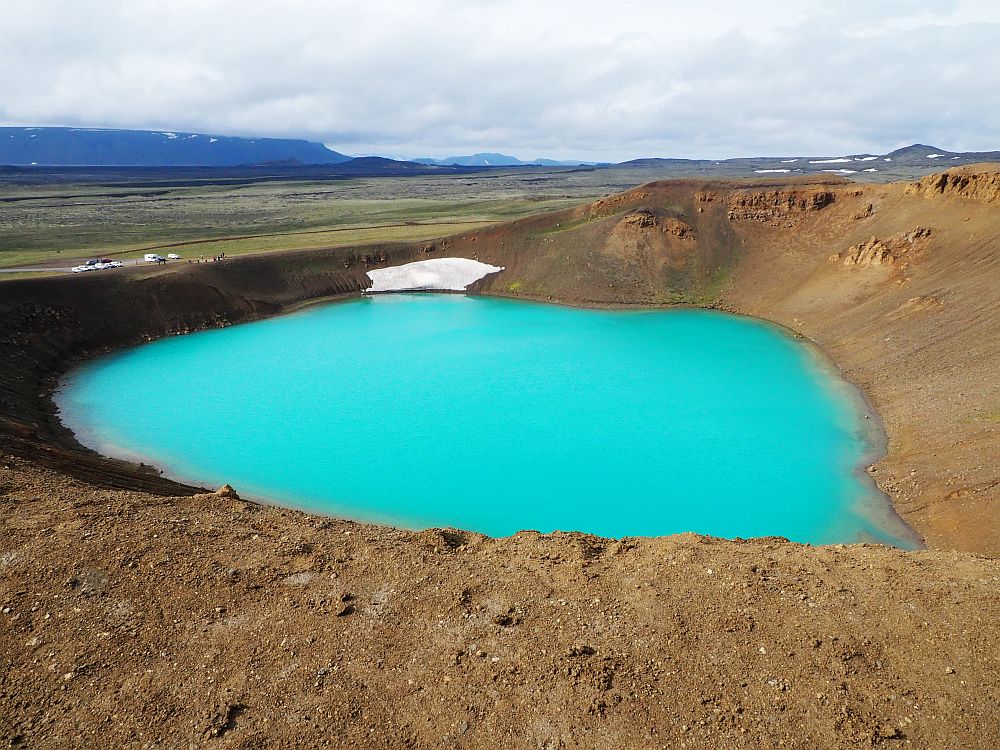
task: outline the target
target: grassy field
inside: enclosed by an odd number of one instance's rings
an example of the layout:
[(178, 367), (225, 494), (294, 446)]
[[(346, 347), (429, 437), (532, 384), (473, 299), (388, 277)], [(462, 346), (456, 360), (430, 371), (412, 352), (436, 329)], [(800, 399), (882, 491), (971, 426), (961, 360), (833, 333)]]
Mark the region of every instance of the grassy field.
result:
[(42, 263), (65, 264), (85, 256), (140, 257), (143, 252), (174, 252), (190, 257), (248, 253), (366, 243), (379, 240), (418, 240), (432, 238), (545, 210), (552, 210), (582, 202), (579, 197), (520, 194), (478, 196), (453, 182), (450, 191), (426, 191), (426, 179), (410, 178), (411, 198), (399, 180), (352, 181), (339, 184), (278, 183), (237, 187), (213, 186), (95, 192), (94, 186), (65, 186), (44, 190), (37, 187), (0, 187), (0, 267), (16, 267)]

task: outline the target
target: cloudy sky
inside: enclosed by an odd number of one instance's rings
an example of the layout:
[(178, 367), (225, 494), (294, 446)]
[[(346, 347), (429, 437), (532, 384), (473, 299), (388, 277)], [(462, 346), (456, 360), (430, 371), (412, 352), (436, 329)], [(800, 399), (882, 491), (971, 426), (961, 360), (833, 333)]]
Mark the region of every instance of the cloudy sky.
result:
[(993, 0), (904, 0), (690, 1), (660, 0), (251, 0), (0, 0), (0, 124), (148, 128), (246, 135), (294, 136), (322, 141), (349, 154), (440, 156), (495, 150), (519, 156), (618, 160), (640, 156), (709, 157), (883, 151), (917, 141), (952, 150), (1000, 149), (1000, 4)]

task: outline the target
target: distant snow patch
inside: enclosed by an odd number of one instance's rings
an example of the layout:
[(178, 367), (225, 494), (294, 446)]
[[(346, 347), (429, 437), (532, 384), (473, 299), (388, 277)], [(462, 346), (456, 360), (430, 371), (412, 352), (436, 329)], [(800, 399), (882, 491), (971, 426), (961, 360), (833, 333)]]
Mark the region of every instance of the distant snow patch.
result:
[(213, 143), (218, 141), (220, 139), (214, 138), (210, 138), (209, 143)]
[(857, 172), (857, 170), (843, 168), (839, 169), (826, 169), (821, 171), (826, 173), (843, 174), (853, 174)]
[(863, 162), (876, 160), (879, 157), (875, 156), (866, 156), (864, 157), (859, 157), (855, 158), (855, 161), (859, 161)]
[(879, 171), (875, 168), (868, 168), (863, 170), (865, 172), (876, 172)]
[(812, 164), (824, 164), (847, 163), (851, 163), (853, 160), (850, 158), (831, 158), (833, 159), (815, 160), (810, 160), (809, 163)]
[(954, 156), (950, 158), (953, 160), (959, 159), (962, 157), (958, 156)]
[(464, 258), (438, 258), (419, 261), (398, 266), (368, 271), (367, 275), (372, 281), (372, 286), (364, 291), (371, 292), (413, 291), (430, 290), (463, 291), (471, 284), (492, 273), (503, 271), (504, 267), (499, 267)]
[(757, 174), (776, 173), (788, 173), (792, 170), (788, 169), (758, 169), (753, 171)]
[(791, 159), (781, 160), (781, 163), (796, 163), (798, 160), (798, 158), (795, 158)]
[(161, 134), (169, 139), (175, 139), (178, 137), (176, 133), (170, 132), (161, 132)]
[(935, 159), (939, 158), (945, 154), (936, 153), (932, 153), (934, 154), (928, 154), (927, 157), (929, 159)]
[(885, 157), (883, 160), (887, 162), (889, 162), (893, 160), (889, 157)]

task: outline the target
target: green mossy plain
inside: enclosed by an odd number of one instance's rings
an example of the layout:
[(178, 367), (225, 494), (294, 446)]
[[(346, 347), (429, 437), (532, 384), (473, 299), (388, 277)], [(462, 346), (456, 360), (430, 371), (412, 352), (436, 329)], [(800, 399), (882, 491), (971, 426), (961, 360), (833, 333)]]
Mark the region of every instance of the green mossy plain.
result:
[(130, 188), (103, 193), (89, 185), (55, 186), (44, 191), (38, 186), (0, 185), (0, 268), (102, 255), (123, 259), (138, 258), (145, 252), (176, 252), (188, 259), (225, 253), (229, 255), (338, 246), (384, 241), (425, 240), (549, 210), (576, 205), (587, 197), (501, 193), (479, 195), (478, 188), (455, 181), (442, 186), (432, 184), (430, 178), (414, 178), (407, 183), (385, 180), (348, 181), (333, 183), (293, 181), (246, 186), (185, 186), (163, 189)]

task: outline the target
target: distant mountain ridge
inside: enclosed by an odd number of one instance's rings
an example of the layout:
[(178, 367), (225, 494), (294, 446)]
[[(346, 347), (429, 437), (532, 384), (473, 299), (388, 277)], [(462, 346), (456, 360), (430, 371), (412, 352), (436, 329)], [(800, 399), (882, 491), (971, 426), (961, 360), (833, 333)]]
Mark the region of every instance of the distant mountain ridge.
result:
[(237, 137), (183, 132), (52, 127), (1, 127), (0, 132), (0, 165), (23, 166), (106, 166), (139, 167), (198, 166), (232, 166), (278, 164), (339, 164), (351, 159), (319, 143), (295, 139)]
[(943, 169), (952, 166), (991, 161), (1000, 163), (1000, 151), (978, 152), (953, 152), (923, 144), (914, 144), (883, 154), (862, 153), (839, 156), (802, 156), (746, 157), (723, 159), (645, 158), (619, 163), (618, 167), (663, 168), (686, 174), (698, 173), (737, 176), (825, 173), (874, 178), (881, 174), (898, 175), (901, 169), (917, 172)]
[(555, 160), (544, 158), (540, 158), (528, 161), (500, 153), (490, 152), (484, 152), (463, 156), (452, 156), (439, 159), (424, 157), (410, 160), (416, 163), (431, 165), (448, 166), (454, 165), (463, 166), (495, 167), (500, 166), (593, 166), (599, 163), (576, 160)]
[(750, 177), (831, 173), (865, 181), (876, 181), (907, 178), (946, 168), (979, 162), (1000, 162), (1000, 151), (958, 153), (918, 143), (883, 154), (850, 154), (842, 156), (767, 156), (724, 159), (644, 158), (614, 164), (579, 160), (536, 159), (531, 161), (492, 151), (439, 159), (421, 158), (405, 161), (376, 156), (352, 158), (319, 143), (296, 139), (238, 137), (186, 132), (58, 127), (0, 127), (0, 168), (73, 167), (172, 168), (181, 167), (214, 168), (318, 168), (345, 176), (413, 175), (437, 173), (462, 173), (501, 168), (644, 168), (652, 173), (645, 180), (666, 177)]

